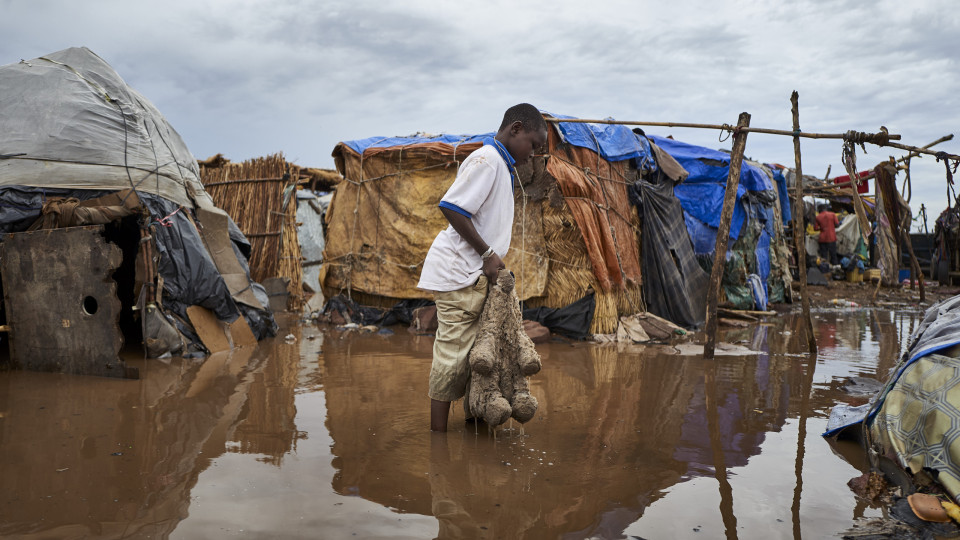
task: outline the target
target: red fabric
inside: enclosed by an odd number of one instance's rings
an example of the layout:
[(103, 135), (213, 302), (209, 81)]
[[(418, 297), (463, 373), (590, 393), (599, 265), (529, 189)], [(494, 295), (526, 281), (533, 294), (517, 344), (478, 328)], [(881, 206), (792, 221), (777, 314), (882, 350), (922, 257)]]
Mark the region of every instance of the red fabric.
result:
[(814, 228), (821, 231), (819, 239), (820, 243), (836, 242), (836, 228), (839, 224), (839, 221), (837, 217), (833, 212), (827, 211), (823, 211), (816, 216), (816, 223)]
[[(864, 179), (864, 178), (873, 174), (872, 170), (859, 172), (858, 175), (859, 179), (857, 192), (861, 194), (865, 193), (869, 193), (869, 180)], [(847, 182), (851, 179), (848, 175), (834, 177), (834, 184), (839, 184)]]

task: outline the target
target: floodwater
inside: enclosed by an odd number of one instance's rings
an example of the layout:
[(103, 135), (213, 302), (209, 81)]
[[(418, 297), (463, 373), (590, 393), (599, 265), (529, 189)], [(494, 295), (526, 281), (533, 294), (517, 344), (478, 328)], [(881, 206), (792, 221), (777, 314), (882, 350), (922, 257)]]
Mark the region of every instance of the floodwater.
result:
[(838, 400), (859, 403), (840, 388), (847, 376), (886, 378), (921, 315), (916, 308), (814, 311), (820, 353), (814, 362), (806, 353), (797, 315), (772, 318), (769, 324), (721, 332), (722, 339), (753, 351), (706, 361), (695, 355), (679, 355), (673, 347), (561, 342), (538, 345), (544, 369), (529, 381), (541, 408), (526, 426), (506, 424), (492, 436), (485, 426), (465, 423), (458, 403), (447, 434), (430, 433), (427, 389), (432, 340), (395, 326), (390, 336), (287, 321), (276, 339), (204, 360), (128, 361), (140, 369), (140, 381), (24, 372), (0, 372), (0, 536), (7, 538), (536, 538), (822, 538), (837, 535), (861, 516), (882, 516), (884, 509), (863, 504), (845, 484), (866, 466), (856, 448), (837, 449), (821, 438), (830, 409)]

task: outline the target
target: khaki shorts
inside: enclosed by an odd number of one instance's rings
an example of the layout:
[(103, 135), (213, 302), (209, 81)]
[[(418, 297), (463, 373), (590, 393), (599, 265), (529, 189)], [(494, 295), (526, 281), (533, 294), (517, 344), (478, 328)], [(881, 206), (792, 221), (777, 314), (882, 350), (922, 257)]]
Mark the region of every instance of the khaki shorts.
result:
[(435, 294), (438, 322), (433, 349), (433, 358), (429, 382), (429, 398), (440, 401), (453, 401), (465, 395), (469, 379), (470, 371), (467, 359), (479, 330), (479, 320), (487, 294), (487, 278), (482, 274), (475, 284), (456, 291), (440, 292)]

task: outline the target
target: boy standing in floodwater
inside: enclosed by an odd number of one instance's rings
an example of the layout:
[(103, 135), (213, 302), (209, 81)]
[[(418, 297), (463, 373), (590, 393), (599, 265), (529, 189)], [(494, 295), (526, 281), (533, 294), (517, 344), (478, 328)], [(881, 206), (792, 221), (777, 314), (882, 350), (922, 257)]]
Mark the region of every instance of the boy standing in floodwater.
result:
[(457, 177), (438, 205), (450, 225), (437, 235), (426, 256), (418, 288), (434, 292), (438, 319), (429, 384), (431, 403), (431, 431), (446, 431), (451, 401), (465, 396), (469, 375), (467, 357), (479, 330), (479, 318), (487, 295), (488, 283), (494, 283), (511, 242), (516, 176), (516, 166), (526, 163), (537, 149), (545, 145), (547, 139), (546, 122), (535, 106), (524, 103), (508, 108), (496, 136), (483, 140), (483, 146), (470, 154), (459, 167)]

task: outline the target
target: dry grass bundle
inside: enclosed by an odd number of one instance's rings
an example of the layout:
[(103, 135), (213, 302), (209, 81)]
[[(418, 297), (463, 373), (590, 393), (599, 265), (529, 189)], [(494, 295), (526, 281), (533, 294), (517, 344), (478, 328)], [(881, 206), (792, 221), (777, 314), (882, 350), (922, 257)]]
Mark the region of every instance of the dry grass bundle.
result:
[(558, 308), (569, 304), (583, 297), (591, 287), (595, 292), (596, 307), (590, 331), (594, 333), (616, 333), (620, 313), (633, 313), (643, 310), (640, 284), (629, 284), (623, 288), (603, 291), (593, 272), (582, 234), (575, 222), (573, 217), (565, 202), (556, 207), (543, 201), (543, 228), (550, 265), (544, 297), (530, 299), (526, 304), (530, 307), (544, 306)]
[(299, 176), (299, 167), (285, 162), (282, 153), (273, 155), (249, 160), (242, 163), (223, 163), (218, 167), (201, 166), (201, 180), (217, 206), (227, 212), (250, 241), (251, 251), (249, 262), (251, 277), (258, 282), (274, 277), (289, 278), (290, 309), (298, 310), (303, 302), (301, 255), (296, 226), (296, 193), (288, 192), (287, 203), (284, 205), (284, 193), (287, 188), (293, 190)]

